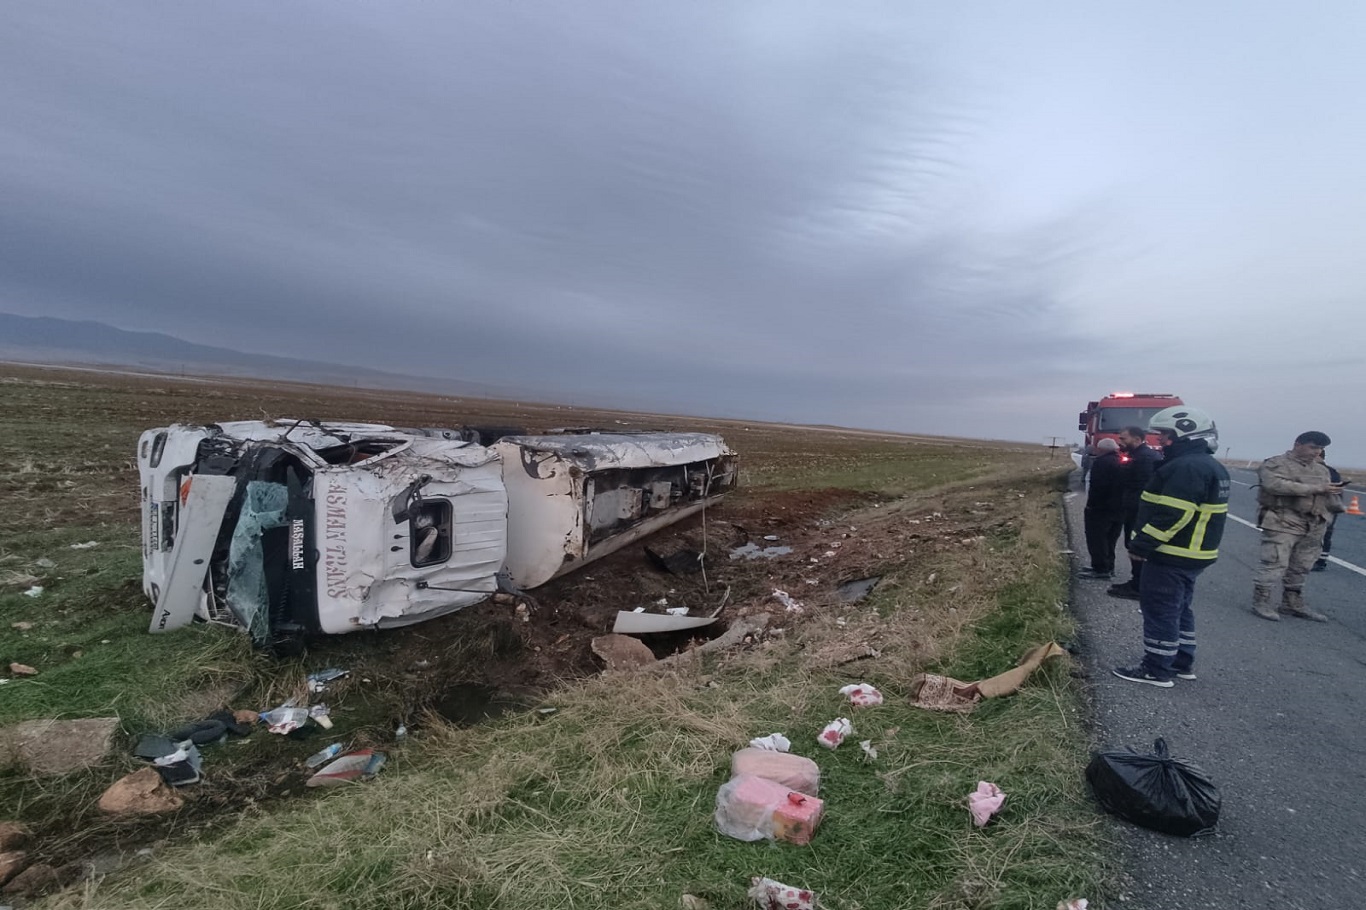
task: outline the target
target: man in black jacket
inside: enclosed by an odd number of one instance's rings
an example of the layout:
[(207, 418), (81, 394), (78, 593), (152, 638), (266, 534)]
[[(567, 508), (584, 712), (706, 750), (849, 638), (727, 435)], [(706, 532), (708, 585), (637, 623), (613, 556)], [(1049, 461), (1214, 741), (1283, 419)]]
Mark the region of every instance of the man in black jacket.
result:
[(1201, 572), (1216, 560), (1226, 518), (1230, 484), (1228, 472), (1211, 454), (1217, 447), (1217, 431), (1213, 419), (1199, 408), (1182, 405), (1162, 410), (1150, 420), (1149, 430), (1163, 436), (1165, 457), (1142, 494), (1136, 528), (1129, 551), (1145, 562), (1140, 579), (1140, 607), (1143, 617), (1144, 654), (1140, 665), (1112, 671), (1119, 678), (1165, 688), (1174, 686), (1173, 677), (1195, 680), (1194, 665), (1196, 642), (1192, 604), (1195, 582)]
[[(1146, 444), (1147, 432), (1142, 426), (1127, 426), (1118, 434), (1118, 442), (1121, 452), (1122, 479), (1123, 537), (1127, 545), (1137, 527), (1136, 522), (1142, 493), (1151, 478), (1156, 466), (1162, 460), (1162, 454)], [(1106, 592), (1111, 596), (1134, 600), (1139, 600), (1139, 588), (1143, 561), (1130, 556), (1131, 577), (1123, 583), (1110, 586)]]
[(1097, 455), (1091, 465), (1089, 490), (1084, 513), (1084, 531), (1091, 565), (1081, 570), (1079, 577), (1093, 579), (1108, 579), (1113, 576), (1115, 561), (1115, 547), (1122, 531), (1124, 518), (1122, 505), (1123, 481), (1118, 442), (1109, 438), (1102, 438), (1096, 444)]

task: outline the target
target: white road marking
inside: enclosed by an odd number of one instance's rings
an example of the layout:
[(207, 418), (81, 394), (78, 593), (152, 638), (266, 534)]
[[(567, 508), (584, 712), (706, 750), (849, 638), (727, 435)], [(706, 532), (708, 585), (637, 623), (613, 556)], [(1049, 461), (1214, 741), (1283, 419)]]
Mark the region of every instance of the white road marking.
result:
[[(1366, 576), (1366, 569), (1336, 557), (1329, 555), (1328, 561), (1361, 575)], [(1256, 524), (1246, 520), (1231, 513), (1227, 513), (1227, 517), (1232, 520), (1255, 530), (1260, 530)]]

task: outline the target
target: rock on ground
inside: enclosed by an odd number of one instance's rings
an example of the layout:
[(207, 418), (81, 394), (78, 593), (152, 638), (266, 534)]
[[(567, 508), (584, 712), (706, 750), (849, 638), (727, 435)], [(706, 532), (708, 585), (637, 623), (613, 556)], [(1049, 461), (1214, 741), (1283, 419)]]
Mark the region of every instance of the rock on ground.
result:
[(24, 869), (27, 862), (27, 854), (23, 851), (11, 851), (0, 854), (0, 886), (14, 877)]
[(610, 634), (594, 638), (591, 644), (593, 652), (605, 661), (608, 670), (633, 670), (655, 663), (656, 658), (649, 648), (637, 639), (618, 634)]
[(0, 822), (0, 853), (16, 850), (25, 847), (31, 837), (31, 830), (23, 824), (15, 822)]
[(100, 798), (98, 806), (102, 812), (119, 815), (137, 815), (156, 814), (178, 810), (183, 805), (184, 799), (163, 781), (159, 774), (149, 766), (132, 773), (115, 782)]
[(103, 759), (108, 752), (120, 719), (116, 717), (69, 720), (33, 720), (0, 729), (0, 764), (18, 763), (39, 776), (61, 775), (93, 766)]
[(7, 895), (26, 897), (36, 897), (59, 888), (75, 879), (68, 869), (68, 875), (50, 865), (39, 863), (27, 868), (12, 879), (0, 891)]

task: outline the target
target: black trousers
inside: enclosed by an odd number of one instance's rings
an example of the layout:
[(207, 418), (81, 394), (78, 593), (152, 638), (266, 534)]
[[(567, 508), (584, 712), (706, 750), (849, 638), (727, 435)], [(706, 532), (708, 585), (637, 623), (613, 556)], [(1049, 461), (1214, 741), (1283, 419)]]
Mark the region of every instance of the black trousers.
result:
[(1099, 572), (1113, 572), (1115, 567), (1115, 551), (1116, 545), (1124, 529), (1124, 517), (1120, 514), (1103, 512), (1090, 509), (1084, 509), (1084, 532), (1092, 569)]

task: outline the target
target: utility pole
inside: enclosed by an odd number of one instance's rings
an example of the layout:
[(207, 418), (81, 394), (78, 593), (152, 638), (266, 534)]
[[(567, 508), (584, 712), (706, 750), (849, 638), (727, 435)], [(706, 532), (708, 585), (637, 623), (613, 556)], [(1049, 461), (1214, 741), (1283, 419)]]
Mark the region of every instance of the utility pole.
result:
[(1050, 454), (1050, 461), (1055, 458), (1056, 452), (1059, 447), (1058, 442), (1061, 437), (1054, 436), (1050, 437), (1050, 442), (1048, 446)]

